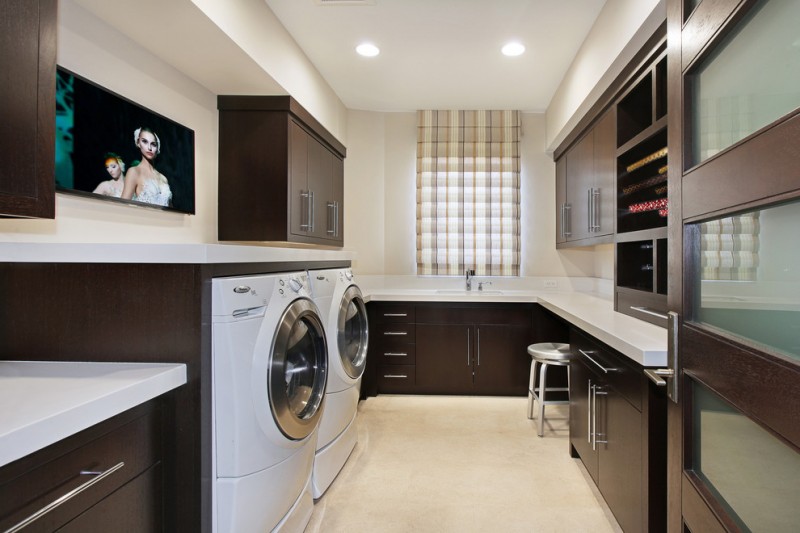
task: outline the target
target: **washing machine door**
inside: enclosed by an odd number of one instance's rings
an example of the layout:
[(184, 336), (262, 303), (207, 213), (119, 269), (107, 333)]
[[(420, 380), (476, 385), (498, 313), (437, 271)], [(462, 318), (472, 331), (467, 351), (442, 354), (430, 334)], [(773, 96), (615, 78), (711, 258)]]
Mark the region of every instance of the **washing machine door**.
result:
[(368, 327), (367, 314), (362, 294), (357, 286), (351, 285), (346, 290), (341, 300), (338, 314), (337, 329), (338, 333), (337, 337), (339, 352), (343, 368), (350, 378), (357, 379), (363, 374), (366, 362), (368, 343)]
[(287, 437), (294, 440), (302, 440), (312, 433), (319, 423), (327, 376), (327, 347), (323, 327), (316, 306), (308, 298), (301, 298), (293, 301), (287, 308), (279, 321), (273, 341), (269, 371), (269, 390), (270, 404), (274, 418), (281, 432)]

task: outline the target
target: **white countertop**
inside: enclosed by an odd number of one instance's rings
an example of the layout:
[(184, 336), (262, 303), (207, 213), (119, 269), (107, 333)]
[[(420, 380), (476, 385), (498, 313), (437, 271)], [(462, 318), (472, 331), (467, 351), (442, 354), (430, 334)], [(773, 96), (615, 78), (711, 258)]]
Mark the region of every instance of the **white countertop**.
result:
[(138, 244), (100, 243), (22, 243), (6, 242), (0, 244), (0, 258), (3, 262), (76, 263), (160, 263), (199, 264), (267, 262), (352, 260), (355, 252), (338, 249), (324, 249), (307, 246), (287, 247), (251, 244)]
[(476, 302), (527, 302), (539, 304), (627, 356), (644, 367), (666, 367), (667, 335), (666, 329), (614, 311), (612, 298), (598, 293), (571, 291), (522, 290), (470, 291), (409, 288), (394, 288), (383, 286), (375, 288), (362, 287), (365, 299), (369, 301), (421, 301)]
[(186, 368), (185, 364), (46, 362), (0, 361), (0, 463), (0, 467), (134, 407), (186, 383)]

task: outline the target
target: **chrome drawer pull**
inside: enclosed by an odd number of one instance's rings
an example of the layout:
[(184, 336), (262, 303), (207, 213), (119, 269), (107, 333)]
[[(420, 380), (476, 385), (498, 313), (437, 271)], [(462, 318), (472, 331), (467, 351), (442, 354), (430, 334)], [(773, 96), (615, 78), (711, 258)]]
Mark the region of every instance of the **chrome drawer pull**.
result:
[(384, 313), (383, 316), (386, 317), (406, 317), (408, 316), (407, 313)]
[(408, 334), (407, 332), (384, 332), (384, 335), (391, 336), (404, 336)]
[(385, 353), (382, 355), (386, 356), (393, 357), (405, 357), (409, 354), (405, 353)]
[(649, 315), (657, 317), (666, 320), (668, 320), (669, 317), (665, 314), (651, 310), (647, 307), (635, 306), (630, 306), (630, 309)]
[(80, 475), (94, 475), (95, 477), (63, 495), (34, 513), (9, 529), (3, 533), (15, 533), (21, 530), (51, 511), (70, 500), (82, 492), (101, 481), (123, 467), (125, 463), (121, 462), (103, 472), (97, 472), (81, 471)]
[(409, 377), (406, 375), (385, 375), (382, 377), (386, 378), (401, 379), (406, 379)]
[(605, 373), (617, 371), (617, 368), (606, 368), (599, 363), (588, 354), (592, 353), (596, 353), (596, 351), (586, 351), (579, 349), (578, 351), (585, 357)]

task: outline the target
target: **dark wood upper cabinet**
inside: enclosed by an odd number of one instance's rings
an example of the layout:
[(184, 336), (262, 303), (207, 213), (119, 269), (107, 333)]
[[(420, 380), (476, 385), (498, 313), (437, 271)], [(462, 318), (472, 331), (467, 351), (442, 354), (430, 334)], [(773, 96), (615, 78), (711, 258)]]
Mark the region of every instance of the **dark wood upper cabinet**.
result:
[(218, 96), (218, 105), (220, 120), (219, 159), (219, 202), (218, 239), (233, 241), (281, 241), (343, 246), (343, 160), (346, 154), (345, 148), (293, 99), (287, 96)]
[(55, 218), (55, 191), (54, 168), (55, 163), (56, 53), (57, 0), (5, 0), (0, 5), (0, 19), (2, 26), (0, 33), (0, 67), (4, 80), (0, 85), (0, 113), (4, 117), (0, 124), (0, 142), (4, 148), (4, 154), (0, 162), (0, 216)]

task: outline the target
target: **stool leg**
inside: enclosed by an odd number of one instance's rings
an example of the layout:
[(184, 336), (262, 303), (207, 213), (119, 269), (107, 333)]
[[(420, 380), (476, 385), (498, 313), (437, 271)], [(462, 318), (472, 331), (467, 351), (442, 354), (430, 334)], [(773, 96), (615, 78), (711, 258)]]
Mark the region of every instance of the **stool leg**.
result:
[(543, 437), (543, 430), (546, 388), (546, 379), (547, 367), (550, 365), (544, 364), (541, 365), (539, 387), (539, 398), (538, 421), (538, 436)]
[(535, 381), (536, 371), (536, 367), (537, 363), (535, 359), (532, 359), (529, 383), (528, 400), (528, 419), (533, 419), (534, 401)]

